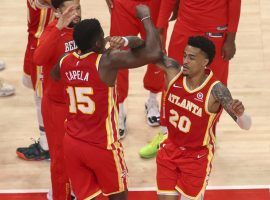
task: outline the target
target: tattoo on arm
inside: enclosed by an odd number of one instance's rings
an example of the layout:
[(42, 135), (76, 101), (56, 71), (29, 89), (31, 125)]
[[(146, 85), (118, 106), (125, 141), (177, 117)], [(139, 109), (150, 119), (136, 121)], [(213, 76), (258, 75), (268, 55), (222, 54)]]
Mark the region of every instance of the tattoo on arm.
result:
[(126, 36), (126, 38), (127, 38), (129, 42), (128, 46), (132, 49), (138, 48), (139, 47), (143, 47), (145, 45), (145, 41), (140, 38), (136, 36)]
[(215, 99), (215, 100), (219, 102), (229, 115), (230, 115), (236, 122), (237, 118), (233, 112), (231, 111), (230, 106), (233, 100), (230, 92), (226, 86), (225, 86), (221, 83), (216, 83), (212, 89), (211, 93)]

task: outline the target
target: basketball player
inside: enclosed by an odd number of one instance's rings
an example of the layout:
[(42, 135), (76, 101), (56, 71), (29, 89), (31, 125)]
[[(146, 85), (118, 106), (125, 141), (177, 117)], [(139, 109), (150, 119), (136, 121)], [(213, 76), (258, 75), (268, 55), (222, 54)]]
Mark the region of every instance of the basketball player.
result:
[(40, 42), (34, 54), (34, 62), (38, 65), (43, 66), (43, 87), (42, 110), (42, 114), (48, 142), (51, 159), (51, 176), (53, 195), (53, 200), (64, 199), (70, 199), (70, 186), (64, 163), (63, 146), (63, 138), (65, 133), (64, 126), (64, 121), (66, 118), (66, 110), (63, 92), (63, 85), (53, 81), (50, 77), (50, 71), (64, 53), (73, 52), (77, 47), (73, 39), (73, 29), (74, 25), (80, 22), (81, 14), (80, 4), (76, 1), (72, 0), (52, 0), (52, 4), (57, 13), (60, 17), (59, 19), (54, 21), (47, 26), (40, 39)]
[(36, 66), (33, 62), (33, 55), (39, 41), (39, 39), (46, 26), (54, 19), (54, 15), (52, 9), (50, 8), (51, 4), (51, 0), (27, 0), (28, 18), (28, 41), (25, 54), (24, 61), (24, 68), (23, 66), (24, 74), (22, 80), (23, 84), (27, 87), (34, 90), (34, 98), (36, 106), (38, 123), (39, 123), (40, 136), (38, 141), (28, 147), (23, 147), (17, 148), (16, 152), (19, 158), (26, 160), (39, 160), (48, 159), (49, 157), (48, 145), (41, 113), (41, 105), (42, 85), (41, 81), (42, 75), (41, 70), (42, 70), (41, 66)]
[(118, 71), (123, 69), (139, 67), (151, 62), (156, 62), (161, 59), (162, 53), (158, 34), (155, 29), (150, 17), (150, 13), (147, 6), (141, 5), (136, 7), (137, 11), (137, 16), (145, 28), (146, 36), (145, 44), (138, 42), (138, 37), (114, 37), (110, 39), (110, 43), (115, 47), (128, 46), (132, 50), (116, 50), (118, 49), (105, 50), (105, 46), (104, 33), (97, 19), (90, 19), (84, 20), (75, 27), (74, 34), (74, 39), (78, 47), (78, 51), (68, 54), (61, 59), (58, 67), (54, 69), (52, 73), (54, 77), (59, 77), (59, 70), (67, 95), (67, 105), (69, 105), (69, 110), (66, 123), (65, 122), (66, 134), (64, 140), (64, 150), (66, 165), (71, 182), (73, 190), (78, 200), (89, 199), (93, 199), (102, 192), (104, 195), (109, 196), (109, 200), (123, 200), (127, 199), (127, 169), (123, 155), (123, 147), (119, 140), (118, 123), (118, 113), (116, 103), (116, 96), (114, 87)]
[[(171, 12), (178, 7), (178, 16), (175, 24), (173, 30), (169, 45), (168, 52), (169, 57), (177, 60), (182, 66), (183, 62), (183, 53), (189, 37), (195, 35), (200, 35), (205, 36), (215, 44), (216, 48), (216, 55), (210, 67), (216, 77), (225, 85), (227, 85), (229, 66), (229, 60), (232, 59), (236, 51), (235, 39), (240, 16), (241, 0), (210, 0), (200, 1), (194, 0), (186, 1), (172, 0), (162, 0), (157, 25), (161, 32), (166, 29)], [(150, 144), (142, 148), (140, 152), (141, 157), (148, 158), (155, 156), (160, 142), (163, 139), (167, 132), (165, 121), (163, 113), (164, 109), (161, 108), (161, 116), (160, 121), (161, 127), (161, 131)]]
[(214, 152), (215, 142), (215, 124), (222, 108), (226, 111), (239, 126), (241, 128), (247, 130), (251, 127), (251, 118), (245, 113), (245, 109), (241, 101), (232, 98), (231, 93), (225, 85), (216, 79), (212, 72), (208, 67), (211, 63), (215, 55), (215, 45), (207, 38), (200, 36), (190, 37), (184, 52), (182, 70), (177, 61), (165, 56), (160, 66), (165, 72), (166, 79), (165, 110), (165, 117), (168, 130), (168, 138), (162, 143), (157, 155), (157, 174), (158, 200), (177, 200), (179, 192), (181, 195), (181, 200), (202, 200), (211, 169), (211, 164)]
[[(135, 7), (140, 4), (146, 5), (150, 8), (152, 20), (156, 25), (161, 0), (106, 0), (111, 14), (111, 24), (110, 35), (113, 36), (138, 35), (140, 33), (141, 37), (145, 39), (145, 33), (142, 25), (138, 21), (135, 16)], [(147, 121), (148, 125), (153, 126), (159, 126), (160, 116), (158, 102), (156, 98), (157, 94), (163, 89), (164, 83), (164, 76), (163, 72), (159, 68), (152, 64), (149, 64), (143, 80), (144, 84), (144, 88), (149, 91), (149, 98), (145, 104), (145, 108), (147, 115)], [(127, 97), (128, 93), (129, 83), (129, 73), (128, 69), (119, 71), (117, 79), (117, 89), (119, 108), (119, 127), (120, 137), (123, 138), (126, 134), (126, 113), (124, 110), (124, 102)], [(165, 42), (165, 37), (163, 41)]]

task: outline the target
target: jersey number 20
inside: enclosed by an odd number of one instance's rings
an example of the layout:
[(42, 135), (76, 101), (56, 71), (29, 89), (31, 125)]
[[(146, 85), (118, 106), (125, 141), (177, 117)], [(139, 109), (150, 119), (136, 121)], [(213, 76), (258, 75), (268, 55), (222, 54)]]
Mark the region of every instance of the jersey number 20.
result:
[(191, 122), (189, 118), (185, 116), (179, 116), (179, 115), (175, 110), (171, 109), (170, 112), (171, 116), (169, 118), (170, 123), (176, 128), (177, 126), (179, 130), (185, 133), (188, 133), (190, 130)]
[(77, 113), (77, 109), (78, 110), (85, 114), (93, 114), (95, 110), (95, 104), (93, 100), (92, 101), (89, 95), (93, 95), (93, 88), (89, 87), (73, 87), (70, 86), (67, 88), (67, 92), (69, 96), (70, 101), (69, 110), (70, 113)]

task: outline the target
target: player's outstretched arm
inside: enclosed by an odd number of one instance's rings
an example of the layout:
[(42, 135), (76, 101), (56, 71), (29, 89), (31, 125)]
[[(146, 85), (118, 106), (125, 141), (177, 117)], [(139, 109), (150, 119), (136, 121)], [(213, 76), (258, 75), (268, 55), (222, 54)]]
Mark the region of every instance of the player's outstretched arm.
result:
[(136, 36), (127, 36), (123, 37), (119, 36), (109, 36), (105, 38), (106, 42), (109, 42), (110, 46), (110, 49), (120, 49), (126, 47), (133, 49), (137, 48), (142, 47), (145, 45), (145, 41), (140, 38)]
[(242, 102), (237, 99), (233, 99), (230, 92), (228, 88), (220, 82), (216, 84), (215, 84), (213, 88), (212, 89), (211, 94), (217, 102), (219, 102), (221, 105), (232, 118), (236, 121), (240, 128), (247, 130), (250, 129), (251, 125), (251, 117), (244, 113), (245, 109), (244, 104), (243, 106)]

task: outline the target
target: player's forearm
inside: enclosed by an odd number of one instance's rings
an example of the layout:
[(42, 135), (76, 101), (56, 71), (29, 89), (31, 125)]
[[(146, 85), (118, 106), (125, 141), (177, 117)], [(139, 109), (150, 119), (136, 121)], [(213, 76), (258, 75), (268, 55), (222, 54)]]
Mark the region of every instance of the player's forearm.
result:
[(53, 27), (50, 31), (46, 32), (45, 31), (41, 37), (40, 43), (35, 51), (34, 56), (34, 63), (37, 65), (43, 65), (47, 63), (55, 53), (56, 44), (58, 43), (58, 40), (61, 36), (61, 31), (59, 30), (55, 27)]
[(241, 8), (241, 0), (229, 0), (228, 3), (228, 10), (229, 8), (228, 15), (228, 32), (235, 33), (237, 32), (240, 16)]

